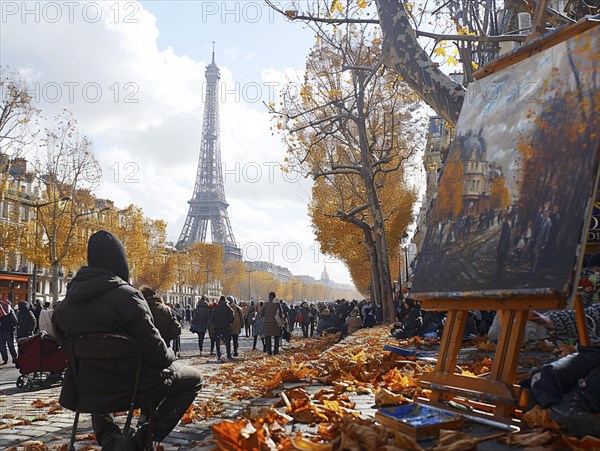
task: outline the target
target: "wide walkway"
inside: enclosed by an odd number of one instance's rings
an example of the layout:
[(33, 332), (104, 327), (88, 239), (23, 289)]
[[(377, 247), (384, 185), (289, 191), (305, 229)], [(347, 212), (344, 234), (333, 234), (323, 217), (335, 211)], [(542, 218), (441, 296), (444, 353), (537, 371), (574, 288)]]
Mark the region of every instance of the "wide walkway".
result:
[[(60, 392), (60, 386), (45, 387), (35, 387), (31, 390), (20, 389), (16, 387), (16, 381), (20, 373), (12, 364), (0, 366), (0, 449), (8, 449), (15, 446), (18, 450), (44, 445), (51, 450), (58, 449), (69, 440), (74, 417), (74, 413), (62, 408), (56, 403)], [(251, 401), (242, 399), (232, 400), (229, 392), (219, 385), (211, 381), (220, 370), (232, 367), (238, 362), (219, 364), (214, 356), (206, 355), (199, 356), (196, 336), (185, 329), (181, 339), (182, 350), (181, 355), (182, 360), (199, 368), (203, 373), (205, 380), (204, 387), (196, 400), (197, 405), (205, 406), (214, 417), (186, 425), (182, 423), (173, 431), (163, 444), (165, 450), (212, 449), (212, 446), (200, 446), (199, 444), (210, 435), (210, 425), (226, 418), (234, 418), (244, 409), (250, 405)], [(92, 432), (90, 416), (83, 414), (79, 422), (77, 448), (101, 449), (90, 436)], [(239, 360), (243, 362), (244, 356), (257, 355), (258, 351), (251, 351), (253, 339), (240, 336)], [(208, 336), (205, 340), (205, 350), (210, 347)], [(271, 402), (258, 399), (258, 404)]]
[[(205, 384), (194, 404), (195, 408), (186, 421), (182, 421), (162, 444), (165, 450), (215, 450), (210, 426), (226, 419), (237, 419), (244, 413), (251, 413), (272, 405), (279, 400), (278, 395), (282, 390), (300, 385), (305, 386), (308, 393), (313, 394), (326, 387), (327, 382), (336, 384), (337, 376), (331, 382), (324, 378), (312, 378), (312, 382), (279, 384), (279, 380), (270, 380), (270, 372), (277, 367), (279, 373), (290, 357), (296, 362), (320, 360), (319, 356), (322, 348), (333, 344), (335, 337), (319, 340), (294, 339), (291, 344), (285, 344), (281, 357), (270, 357), (259, 351), (251, 351), (252, 339), (241, 336), (239, 357), (237, 361), (219, 364), (214, 356), (199, 355), (196, 336), (186, 330), (182, 336), (182, 360), (201, 369), (205, 379)], [(15, 383), (19, 373), (12, 365), (0, 367), (0, 449), (23, 450), (66, 450), (74, 414), (56, 404), (61, 387), (35, 388), (31, 391), (16, 388)], [(342, 356), (345, 349), (351, 348), (359, 354), (352, 357), (348, 371), (369, 364), (361, 355), (363, 349), (378, 350), (378, 354), (383, 354), (383, 344), (392, 342), (385, 328), (351, 336), (325, 353), (330, 356), (320, 364), (323, 373), (340, 370), (336, 362), (343, 357), (348, 365), (348, 356)], [(362, 418), (373, 418), (375, 411), (373, 391), (356, 391), (349, 395), (350, 400), (356, 404), (354, 408)], [(77, 449), (100, 450), (93, 437), (89, 415), (82, 415), (78, 432)], [(464, 430), (473, 436), (489, 436), (499, 430), (470, 423)], [(473, 363), (475, 356), (483, 357), (492, 354), (474, 347), (460, 351), (464, 362)], [(421, 362), (434, 364), (438, 349), (434, 347), (418, 350)], [(540, 355), (525, 354), (520, 361), (521, 373), (540, 361)], [(479, 450), (510, 449), (504, 445), (493, 441), (478, 444)], [(307, 426), (294, 422), (289, 425), (296, 432), (307, 430)], [(372, 363), (380, 362), (378, 355)], [(267, 384), (273, 390), (264, 390)]]

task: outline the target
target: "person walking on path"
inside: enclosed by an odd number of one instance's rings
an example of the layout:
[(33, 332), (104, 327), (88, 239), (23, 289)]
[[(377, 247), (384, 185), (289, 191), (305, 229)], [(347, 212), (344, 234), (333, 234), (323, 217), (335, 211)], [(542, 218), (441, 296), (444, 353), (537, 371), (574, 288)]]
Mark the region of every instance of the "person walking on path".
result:
[(175, 347), (170, 345), (174, 343), (181, 334), (182, 327), (178, 320), (174, 311), (166, 305), (160, 297), (156, 295), (155, 291), (149, 287), (142, 287), (140, 291), (146, 300), (150, 308), (154, 321), (154, 326), (158, 329), (161, 336), (167, 345), (167, 347)]
[(230, 341), (231, 325), (234, 320), (234, 312), (229, 306), (225, 297), (226, 296), (221, 296), (217, 306), (212, 313), (211, 321), (214, 326), (215, 334), (215, 340), (217, 356), (218, 361), (221, 362), (221, 353), (220, 342), (224, 340), (226, 351), (227, 359), (232, 359)]
[(191, 318), (192, 310), (190, 305), (188, 304), (185, 309), (184, 311), (185, 325), (189, 327), (191, 324)]
[(276, 298), (276, 294), (273, 292), (269, 292), (269, 300), (263, 305), (264, 329), (266, 352), (270, 355), (277, 355), (279, 351), (281, 331), (282, 327), (285, 327), (285, 316), (280, 304)]
[(263, 352), (266, 352), (266, 347), (264, 339), (264, 325), (263, 308), (264, 304), (261, 300), (257, 306), (254, 306), (254, 311), (252, 323), (253, 345), (252, 350), (255, 350), (257, 345), (257, 339), (260, 337), (262, 344), (262, 348)]
[(192, 318), (191, 323), (190, 330), (198, 335), (198, 343), (200, 354), (202, 354), (203, 348), (203, 344), (206, 332), (207, 331), (211, 316), (211, 310), (208, 304), (206, 296), (202, 296), (195, 309)]
[(250, 335), (250, 308), (247, 302), (242, 301), (240, 307), (242, 311), (244, 322), (245, 337), (249, 337)]
[(8, 351), (11, 355), (13, 364), (16, 364), (17, 356), (15, 349), (14, 341), (15, 329), (18, 323), (17, 317), (8, 299), (4, 300), (0, 300), (0, 354), (2, 358), (2, 366), (8, 363)]
[[(93, 234), (88, 241), (88, 266), (81, 267), (68, 286), (65, 298), (54, 310), (52, 321), (58, 342), (67, 350), (69, 343), (81, 334), (98, 333), (113, 333), (126, 334), (138, 343), (142, 351), (142, 367), (137, 398), (143, 404), (139, 407), (157, 406), (152, 422), (153, 441), (161, 442), (173, 430), (194, 400), (202, 385), (202, 374), (196, 369), (177, 362), (173, 350), (169, 349), (154, 324), (149, 305), (141, 293), (129, 284), (129, 271), (125, 249), (120, 241), (109, 232), (103, 230)], [(59, 400), (61, 406), (75, 411), (80, 403), (99, 413), (92, 413), (92, 423), (96, 439), (104, 450), (118, 449), (141, 450), (149, 432), (149, 423), (144, 423), (133, 435), (123, 436), (112, 415), (116, 407), (127, 404), (131, 393), (130, 383), (136, 371), (137, 363), (134, 358), (130, 363), (122, 363), (116, 366), (111, 361), (99, 361), (93, 366), (80, 366), (78, 376), (80, 381), (88, 381), (88, 386), (78, 391), (70, 367), (66, 372)]]
[(314, 337), (315, 328), (318, 322), (318, 311), (314, 303), (311, 303), (309, 307), (310, 309), (310, 337)]
[(311, 312), (307, 302), (303, 301), (299, 308), (299, 316), (298, 320), (300, 324), (304, 338), (308, 338), (309, 334), (309, 327), (311, 323)]
[(290, 306), (288, 312), (288, 320), (289, 332), (293, 334), (294, 328), (294, 326), (297, 320), (297, 312), (298, 314), (297, 306)]
[(40, 299), (36, 299), (33, 303), (32, 310), (34, 314), (36, 321), (36, 332), (39, 331), (40, 317), (40, 315), (43, 309), (42, 304)]
[(253, 322), (256, 317), (256, 315), (255, 314), (258, 308), (258, 303), (255, 303), (255, 301), (250, 301), (250, 304), (248, 308), (247, 319), (248, 324), (250, 331), (250, 335), (254, 337), (253, 328)]
[(18, 311), (17, 318), (18, 322), (17, 327), (17, 333), (16, 338), (19, 339), (28, 337), (33, 335), (37, 327), (37, 322), (34, 314), (27, 301), (21, 301), (18, 306)]
[(234, 319), (231, 326), (231, 337), (233, 345), (233, 351), (232, 356), (237, 357), (238, 356), (239, 336), (241, 332), (242, 327), (244, 323), (244, 318), (243, 313), (241, 308), (233, 297), (229, 296), (228, 298), (229, 302), (229, 306), (234, 313)]

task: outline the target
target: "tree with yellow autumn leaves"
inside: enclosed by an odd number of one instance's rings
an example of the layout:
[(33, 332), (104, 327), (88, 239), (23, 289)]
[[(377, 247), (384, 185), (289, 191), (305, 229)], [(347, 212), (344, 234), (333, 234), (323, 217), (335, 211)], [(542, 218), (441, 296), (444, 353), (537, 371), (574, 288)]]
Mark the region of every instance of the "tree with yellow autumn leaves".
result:
[[(409, 124), (412, 109), (417, 105), (417, 98), (395, 73), (385, 70), (380, 63), (381, 57), (380, 38), (363, 27), (351, 24), (327, 34), (323, 29), (308, 58), (305, 76), (300, 93), (284, 92), (281, 111), (272, 110), (278, 117), (277, 128), (281, 130), (288, 147), (287, 163), (290, 170), (299, 170), (315, 179), (311, 215), (317, 236), (324, 252), (339, 256), (350, 268), (351, 273), (357, 276), (356, 265), (366, 260), (370, 262), (369, 278), (372, 297), (378, 305), (382, 305), (386, 322), (394, 318), (389, 260), (390, 244), (386, 224), (391, 221), (404, 226), (397, 232), (400, 237), (412, 217), (412, 206), (414, 198), (402, 183), (402, 169), (413, 153), (412, 134)], [(390, 197), (386, 206), (382, 206), (384, 192)], [(400, 203), (395, 191), (402, 194), (405, 202)], [(392, 218), (394, 214), (402, 215), (404, 219)]]
[(50, 267), (52, 280), (52, 296), (55, 303), (58, 299), (59, 289), (59, 280), (61, 268), (75, 268), (81, 261), (82, 252), (88, 236), (82, 226), (86, 222), (82, 219), (105, 208), (96, 204), (96, 198), (91, 194), (100, 182), (101, 172), (92, 150), (92, 144), (88, 138), (79, 134), (76, 121), (68, 111), (63, 111), (55, 120), (54, 128), (46, 130), (41, 147), (33, 162), (35, 173), (43, 187), (43, 198), (30, 205), (36, 209), (35, 222), (28, 227), (27, 236), (21, 241), (22, 252), (27, 258), (40, 266)]
[(32, 104), (32, 98), (20, 76), (0, 67), (0, 202), (6, 193), (9, 175), (23, 157), (28, 148), (32, 146), (38, 133), (37, 120), (39, 112)]

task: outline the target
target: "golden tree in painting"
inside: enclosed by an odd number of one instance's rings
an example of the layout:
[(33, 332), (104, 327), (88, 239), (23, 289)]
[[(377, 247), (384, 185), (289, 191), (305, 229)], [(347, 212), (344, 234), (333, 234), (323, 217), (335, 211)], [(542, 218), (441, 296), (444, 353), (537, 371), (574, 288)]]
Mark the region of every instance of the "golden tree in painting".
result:
[(582, 224), (572, 223), (589, 197), (588, 187), (581, 183), (570, 183), (565, 178), (565, 173), (577, 180), (588, 180), (592, 178), (600, 132), (600, 103), (597, 97), (599, 80), (598, 65), (600, 58), (591, 41), (590, 32), (566, 42), (566, 64), (552, 68), (551, 74), (539, 89), (537, 95), (542, 101), (537, 109), (532, 109), (528, 115), (534, 118), (534, 124), (528, 131), (520, 135), (517, 147), (521, 158), (520, 165), (522, 169), (518, 183), (519, 193), (519, 213), (523, 220), (521, 224), (534, 223), (540, 212), (550, 211), (553, 224), (550, 246), (554, 246), (555, 255), (559, 255), (578, 242)]
[(456, 155), (446, 163), (440, 181), (436, 203), (435, 212), (437, 221), (444, 222), (448, 220), (456, 219), (461, 213), (463, 206), (463, 164)]

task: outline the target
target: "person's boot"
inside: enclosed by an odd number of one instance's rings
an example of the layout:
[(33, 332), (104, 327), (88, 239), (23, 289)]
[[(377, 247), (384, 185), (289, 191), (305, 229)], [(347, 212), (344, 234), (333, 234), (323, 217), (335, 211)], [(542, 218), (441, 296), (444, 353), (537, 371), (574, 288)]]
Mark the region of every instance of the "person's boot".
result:
[(593, 413), (600, 411), (595, 400), (591, 399), (586, 393), (580, 390), (575, 390), (565, 395), (560, 403), (550, 408), (550, 416), (555, 421), (570, 434), (578, 438), (582, 438), (587, 435), (600, 438), (600, 418)]
[(589, 435), (600, 438), (600, 417), (594, 415), (600, 412), (600, 368), (596, 368), (584, 379), (580, 380), (579, 387), (573, 390), (562, 397), (561, 401), (550, 408), (551, 412), (551, 416), (557, 423), (571, 434), (579, 438)]
[(140, 426), (137, 430), (131, 428), (126, 435), (124, 435), (119, 439), (117, 441), (114, 451), (143, 451), (145, 448), (149, 440), (149, 430), (150, 426), (148, 421)]

